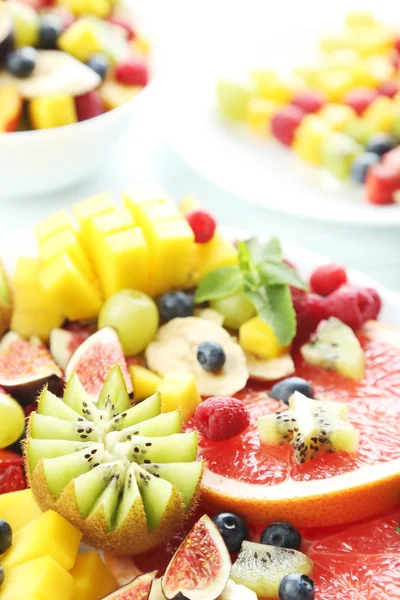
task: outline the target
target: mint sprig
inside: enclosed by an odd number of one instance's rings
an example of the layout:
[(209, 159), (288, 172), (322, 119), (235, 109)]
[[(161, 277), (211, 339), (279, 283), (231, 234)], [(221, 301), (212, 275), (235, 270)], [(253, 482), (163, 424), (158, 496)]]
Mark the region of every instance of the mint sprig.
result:
[(238, 242), (238, 266), (224, 267), (214, 270), (201, 281), (195, 293), (195, 302), (199, 303), (214, 299), (224, 298), (239, 292), (244, 292), (254, 305), (258, 314), (271, 328), (274, 332), (280, 345), (288, 345), (294, 338), (296, 331), (296, 319), (291, 296), (289, 286), (306, 289), (305, 285), (293, 269), (283, 262), (282, 248), (278, 239), (273, 238), (264, 244), (254, 238), (244, 242)]
[(400, 534), (400, 521), (399, 519), (398, 528), (395, 529), (398, 534)]

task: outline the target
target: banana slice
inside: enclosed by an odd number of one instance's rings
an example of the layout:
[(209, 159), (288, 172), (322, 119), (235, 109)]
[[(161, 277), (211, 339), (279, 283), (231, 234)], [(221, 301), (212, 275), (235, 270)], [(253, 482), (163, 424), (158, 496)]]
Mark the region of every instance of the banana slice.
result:
[[(227, 331), (220, 326), (205, 319), (196, 317), (175, 318), (160, 328), (153, 342), (148, 345), (146, 352), (146, 358), (149, 368), (164, 377), (170, 372), (180, 372), (191, 373), (195, 376), (199, 391), (202, 396), (232, 395), (245, 387), (249, 374), (245, 356), (241, 347), (231, 337)], [(196, 355), (199, 344), (205, 341), (214, 341), (220, 343), (225, 351), (226, 361), (220, 372), (216, 373), (210, 373), (204, 370), (197, 361)]]
[(198, 308), (194, 310), (194, 316), (207, 320), (217, 325), (222, 326), (224, 321), (224, 317), (218, 312), (210, 308)]
[(287, 377), (295, 371), (295, 366), (292, 357), (288, 354), (282, 356), (274, 359), (263, 359), (251, 353), (245, 352), (249, 373), (249, 377), (252, 379), (262, 381), (271, 381)]
[(98, 87), (101, 83), (101, 78), (96, 72), (67, 53), (56, 50), (39, 50), (37, 53), (37, 63), (32, 75), (28, 78), (24, 79), (17, 78), (5, 71), (0, 72), (0, 88), (4, 85), (12, 84), (16, 87), (21, 95), (27, 100), (40, 96), (44, 96), (54, 94), (66, 94), (72, 96), (82, 95)]

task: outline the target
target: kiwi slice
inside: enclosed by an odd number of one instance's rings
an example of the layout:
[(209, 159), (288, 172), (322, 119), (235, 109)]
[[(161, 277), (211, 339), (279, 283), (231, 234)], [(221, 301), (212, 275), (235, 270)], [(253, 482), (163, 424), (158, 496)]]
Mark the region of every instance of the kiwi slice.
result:
[(122, 555), (132, 555), (146, 551), (163, 542), (181, 525), (195, 503), (204, 465), (196, 461), (198, 440), (196, 432), (181, 433), (181, 420), (179, 411), (162, 414), (159, 393), (132, 407), (121, 370), (118, 365), (110, 371), (96, 404), (90, 400), (76, 374), (72, 375), (66, 386), (63, 399), (59, 398), (45, 388), (39, 397), (37, 411), (30, 415), (25, 451), (26, 466), (31, 487), (40, 506), (45, 509), (53, 508), (80, 529), (88, 543), (96, 547)]
[(347, 420), (347, 405), (343, 403), (326, 401), (319, 401), (311, 399), (296, 391), (289, 399), (289, 410), (282, 412), (272, 413), (258, 419), (258, 428), (261, 440), (264, 444), (273, 445), (290, 443), (293, 448), (297, 461), (302, 464), (320, 455), (324, 452), (341, 452), (353, 453), (357, 451), (359, 443), (359, 436), (357, 430)]
[(365, 363), (364, 353), (359, 341), (351, 328), (336, 318), (332, 317), (321, 323), (311, 340), (301, 348), (302, 355), (306, 362), (330, 370), (334, 371), (344, 376), (358, 381), (362, 379), (364, 375)]

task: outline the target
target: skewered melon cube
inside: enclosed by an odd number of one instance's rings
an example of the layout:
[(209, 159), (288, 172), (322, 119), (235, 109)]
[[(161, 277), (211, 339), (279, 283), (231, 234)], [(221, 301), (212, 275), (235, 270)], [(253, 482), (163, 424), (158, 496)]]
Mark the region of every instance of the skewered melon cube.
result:
[(250, 81), (243, 81), (231, 79), (222, 79), (217, 82), (216, 89), (216, 97), (219, 111), (226, 118), (236, 121), (244, 121), (246, 116), (248, 106), (250, 99), (255, 93), (254, 87)]
[(263, 135), (270, 135), (270, 122), (272, 117), (277, 110), (280, 104), (272, 100), (259, 97), (252, 97), (249, 102), (246, 115), (246, 122), (254, 131)]
[(202, 244), (195, 244), (193, 260), (193, 270), (191, 274), (191, 279), (189, 284), (195, 284), (210, 272), (220, 267), (233, 265), (237, 264), (237, 250), (231, 241), (227, 239), (217, 230), (210, 242)]
[(302, 159), (315, 165), (320, 165), (320, 155), (321, 145), (324, 139), (331, 131), (329, 124), (318, 115), (311, 114), (305, 116), (296, 131), (292, 148)]
[(357, 156), (363, 152), (363, 147), (352, 138), (342, 133), (334, 132), (325, 137), (321, 149), (321, 164), (338, 179), (342, 181), (346, 180), (350, 175), (351, 166)]
[(97, 552), (88, 552), (78, 556), (74, 566), (70, 572), (76, 583), (76, 590), (74, 596), (74, 600), (99, 600), (117, 589), (118, 585), (116, 579), (102, 560)]
[(31, 489), (26, 489), (24, 490), (7, 493), (0, 495), (0, 512), (1, 518), (9, 523), (14, 534), (30, 522), (39, 517), (42, 513), (32, 493)]
[(130, 365), (129, 370), (133, 385), (135, 401), (139, 402), (153, 395), (156, 391), (161, 382), (161, 378), (156, 374), (150, 370), (140, 365)]
[(35, 129), (46, 129), (64, 126), (72, 124), (78, 121), (74, 98), (66, 94), (55, 94), (51, 95), (37, 97), (32, 99), (29, 104), (29, 112), (31, 123)]
[(48, 237), (53, 235), (64, 229), (69, 229), (73, 226), (72, 222), (72, 218), (70, 214), (67, 210), (63, 209), (56, 212), (45, 218), (35, 225), (34, 228), (37, 240), (42, 241)]
[(194, 375), (189, 373), (172, 373), (163, 378), (157, 390), (161, 395), (161, 410), (163, 413), (172, 411), (178, 409), (180, 410), (183, 421), (186, 421), (192, 417), (201, 400)]
[(279, 345), (277, 338), (271, 327), (258, 316), (256, 316), (242, 324), (239, 330), (239, 342), (244, 350), (262, 358), (269, 359), (274, 359), (288, 352), (288, 347)]
[(38, 240), (39, 254), (40, 259), (45, 265), (58, 255), (63, 253), (67, 254), (78, 270), (86, 277), (91, 280), (95, 279), (95, 275), (89, 260), (82, 247), (74, 230), (70, 227), (69, 229), (64, 229), (42, 240)]

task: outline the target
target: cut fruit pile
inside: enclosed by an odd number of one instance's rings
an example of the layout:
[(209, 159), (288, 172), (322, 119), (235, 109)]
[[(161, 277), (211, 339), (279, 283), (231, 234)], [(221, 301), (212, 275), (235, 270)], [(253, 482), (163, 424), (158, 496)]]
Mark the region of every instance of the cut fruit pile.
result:
[(111, 0), (36, 0), (30, 3), (19, 0), (9, 0), (0, 5), (0, 133), (34, 129), (46, 129), (68, 125), (98, 116), (127, 102), (136, 96), (149, 81), (148, 59), (149, 43), (134, 29), (130, 12), (122, 2)]
[(263, 136), (271, 135), (280, 143), (291, 148), (298, 157), (314, 167), (318, 166), (337, 181), (365, 184), (365, 198), (376, 206), (397, 203), (400, 185), (399, 139), (400, 129), (400, 88), (398, 78), (400, 63), (400, 34), (393, 26), (378, 22), (372, 15), (364, 13), (348, 14), (343, 32), (324, 38), (321, 42), (322, 55), (312, 64), (296, 67), (288, 79), (270, 70), (254, 69), (247, 79), (221, 79), (216, 86), (218, 108), (223, 118), (244, 123), (254, 132)]

